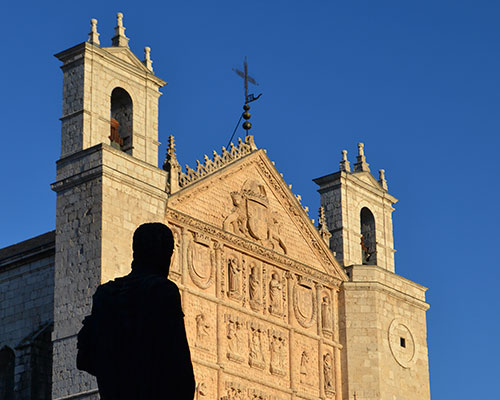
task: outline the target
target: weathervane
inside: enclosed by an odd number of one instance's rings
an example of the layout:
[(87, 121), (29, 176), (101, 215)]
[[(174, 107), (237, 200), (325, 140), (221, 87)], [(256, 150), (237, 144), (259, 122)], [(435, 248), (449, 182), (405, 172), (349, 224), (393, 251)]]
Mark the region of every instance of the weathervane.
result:
[(248, 83), (252, 83), (254, 85), (259, 86), (255, 79), (248, 75), (248, 66), (247, 61), (245, 56), (244, 63), (244, 71), (238, 70), (240, 69), (233, 68), (233, 71), (238, 75), (244, 79), (244, 87), (245, 103), (243, 107), (244, 111), (242, 116), (245, 120), (242, 127), (246, 130), (246, 134), (248, 137), (248, 132), (252, 126), (249, 121), (251, 114), (249, 113), (250, 107), (248, 103), (258, 100), (262, 94), (262, 93), (256, 96), (253, 94), (248, 94)]

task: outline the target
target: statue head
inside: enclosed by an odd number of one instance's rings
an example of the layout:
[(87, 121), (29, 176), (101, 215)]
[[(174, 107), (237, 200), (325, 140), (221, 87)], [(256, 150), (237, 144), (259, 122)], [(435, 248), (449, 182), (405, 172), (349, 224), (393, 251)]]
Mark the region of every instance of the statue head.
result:
[(133, 255), (132, 270), (155, 273), (167, 276), (169, 271), (171, 257), (174, 249), (174, 240), (172, 232), (167, 226), (161, 223), (145, 223), (138, 227), (134, 233), (133, 238)]

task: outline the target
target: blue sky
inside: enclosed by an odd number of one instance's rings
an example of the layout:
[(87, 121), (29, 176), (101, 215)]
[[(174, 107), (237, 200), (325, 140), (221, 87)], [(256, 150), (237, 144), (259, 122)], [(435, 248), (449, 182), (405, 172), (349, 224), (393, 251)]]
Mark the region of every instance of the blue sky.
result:
[(0, 212), (0, 248), (55, 228), (55, 195), (48, 186), (55, 180), (55, 161), (59, 158), (62, 79), (58, 61), (52, 55), (87, 39), (90, 18), (97, 18), (102, 46), (110, 45), (117, 10), (123, 12), (131, 49), (142, 59), (144, 45), (151, 47), (155, 73), (168, 82), (160, 101), (161, 163), (169, 133), (175, 135), (180, 162), (194, 167), (196, 160), (227, 143), (241, 110), (243, 96), (241, 79), (231, 72), (247, 55), (251, 74), (259, 81), (263, 97), (251, 107), (256, 145), (264, 148), (315, 218), (320, 199), (312, 179), (338, 170), (341, 149), (347, 149), (350, 162), (355, 160), (357, 141), (365, 142), (365, 153), (374, 173), (384, 167), (390, 192), (399, 199), (394, 216), (396, 272), (429, 288), (428, 336), (432, 399), (494, 398), (496, 393), (499, 319), (498, 285), (500, 264), (498, 254), (499, 197), (500, 59), (500, 3), (496, 1), (265, 1), (245, 2), (224, 1), (142, 2), (3, 2), (0, 6), (3, 36), (0, 107), (1, 117), (0, 177), (3, 181)]

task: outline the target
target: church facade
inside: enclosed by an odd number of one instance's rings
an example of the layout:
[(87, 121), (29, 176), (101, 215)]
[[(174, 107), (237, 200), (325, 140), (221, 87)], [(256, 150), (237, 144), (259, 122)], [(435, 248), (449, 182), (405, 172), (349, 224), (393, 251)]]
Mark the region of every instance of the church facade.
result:
[(164, 222), (174, 231), (175, 249), (169, 276), (180, 288), (186, 328), (196, 379), (195, 400), (296, 400), (300, 399), (417, 400), (430, 399), (426, 327), (425, 288), (395, 274), (392, 221), (395, 199), (388, 191), (383, 169), (373, 178), (360, 143), (357, 159), (352, 169), (344, 151), (338, 172), (316, 179), (321, 199), (320, 220), (316, 227), (264, 151), (258, 148), (251, 134), (192, 168), (180, 169), (173, 136), (169, 138), (168, 152), (162, 168), (158, 168), (158, 101), (165, 82), (153, 74), (149, 47), (141, 62), (129, 49), (122, 14), (118, 14), (112, 47), (101, 47), (96, 20), (92, 20), (89, 40), (55, 55), (62, 62), (63, 94), (61, 156), (57, 163), (57, 177), (51, 188), (57, 193), (56, 230), (0, 251), (0, 397), (8, 399), (99, 399), (95, 381), (90, 375), (76, 369), (76, 336), (84, 317), (90, 313), (92, 295), (99, 284), (130, 272), (132, 233), (142, 222)]

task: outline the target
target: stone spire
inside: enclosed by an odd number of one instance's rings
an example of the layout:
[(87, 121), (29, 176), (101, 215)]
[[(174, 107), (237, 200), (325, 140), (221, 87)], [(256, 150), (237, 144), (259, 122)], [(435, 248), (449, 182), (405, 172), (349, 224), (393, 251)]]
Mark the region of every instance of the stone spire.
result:
[(342, 159), (340, 163), (340, 171), (350, 172), (351, 171), (350, 167), (350, 163), (347, 158), (347, 150), (342, 150)]
[(369, 165), (366, 161), (366, 158), (364, 154), (364, 144), (362, 143), (358, 143), (358, 152), (357, 161), (354, 166), (354, 171), (357, 172), (362, 172), (360, 171), (366, 172), (370, 172)]
[(325, 213), (324, 208), (322, 205), (319, 210), (318, 225), (318, 230), (321, 236), (327, 245), (329, 245), (329, 241), (331, 237), (332, 236), (327, 227)]
[(151, 48), (146, 46), (144, 49), (144, 59), (142, 62), (150, 72), (153, 72), (152, 63), (153, 63), (150, 57)]
[(380, 169), (379, 172), (379, 179), (378, 181), (382, 187), (385, 191), (388, 191), (387, 180), (386, 182), (385, 175), (385, 171), (384, 169)]
[(88, 42), (90, 43), (98, 46), (100, 45), (99, 36), (100, 35), (97, 31), (97, 19), (91, 19), (90, 24), (91, 22), (91, 32), (90, 30), (89, 35)]
[(128, 41), (129, 43), (129, 37), (128, 39), (125, 35), (125, 29), (123, 25), (123, 14), (119, 12), (118, 14), (117, 12), (117, 25), (115, 28), (115, 34), (113, 38), (112, 39), (112, 46), (117, 47), (124, 47), (129, 48)]
[(170, 194), (175, 192), (179, 190), (179, 174), (181, 171), (181, 167), (177, 160), (176, 154), (174, 137), (171, 134), (168, 139), (168, 147), (165, 162), (164, 160), (163, 169), (168, 172), (167, 179), (167, 192)]

